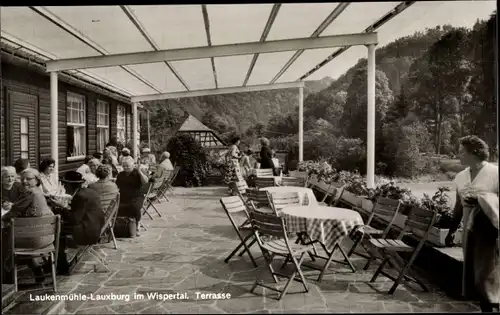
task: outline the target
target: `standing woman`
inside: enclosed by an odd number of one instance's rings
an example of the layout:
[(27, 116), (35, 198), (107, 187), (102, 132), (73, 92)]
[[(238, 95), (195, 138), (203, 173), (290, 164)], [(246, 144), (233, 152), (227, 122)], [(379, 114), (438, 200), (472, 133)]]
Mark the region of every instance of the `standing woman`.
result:
[(239, 163), (239, 159), (241, 158), (241, 154), (238, 146), (240, 143), (240, 138), (238, 137), (233, 138), (229, 147), (229, 150), (226, 156), (226, 164), (225, 183), (229, 185), (232, 182), (236, 181), (238, 182), (243, 180)]
[(274, 164), (272, 158), (273, 158), (272, 154), (272, 150), (269, 148), (270, 143), (269, 139), (263, 137), (261, 140), (260, 162), (260, 169), (274, 169)]
[[(462, 165), (467, 166), (466, 169), (457, 174), (454, 181), (457, 187), (457, 199), (454, 212), (454, 219), (445, 242), (448, 246), (453, 245), (454, 235), (461, 222), (463, 222), (463, 243), (464, 261), (462, 279), (462, 293), (467, 299), (480, 302), (481, 311), (486, 312), (499, 311), (500, 282), (500, 266), (498, 230), (498, 192), (499, 188), (498, 167), (486, 161), (489, 155), (489, 149), (486, 143), (476, 136), (467, 136), (460, 139), (459, 157)], [(492, 197), (490, 202), (486, 196)], [(472, 201), (470, 197), (477, 200)]]

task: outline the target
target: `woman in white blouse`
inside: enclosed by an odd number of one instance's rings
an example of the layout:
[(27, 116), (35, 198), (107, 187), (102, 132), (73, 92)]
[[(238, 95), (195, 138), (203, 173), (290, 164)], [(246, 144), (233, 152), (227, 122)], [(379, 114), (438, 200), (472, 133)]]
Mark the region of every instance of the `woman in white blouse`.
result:
[(45, 195), (53, 196), (58, 194), (59, 190), (59, 181), (55, 172), (54, 173), (55, 167), (55, 161), (51, 158), (47, 158), (42, 161), (39, 166), (40, 177), (42, 190)]
[[(463, 240), (464, 264), (462, 278), (462, 293), (468, 300), (479, 301), (482, 312), (498, 312), (500, 289), (500, 263), (498, 237), (498, 193), (499, 189), (498, 166), (487, 162), (489, 155), (489, 149), (486, 143), (476, 136), (468, 136), (460, 139), (460, 149), (459, 153), (461, 164), (468, 167), (457, 174), (454, 181), (457, 188), (457, 199), (454, 212), (454, 221), (446, 238), (447, 245), (453, 245), (454, 235), (462, 221), (463, 225)], [(484, 200), (484, 196), (489, 196), (496, 200), (496, 206), (493, 201), (488, 207), (478, 203)]]

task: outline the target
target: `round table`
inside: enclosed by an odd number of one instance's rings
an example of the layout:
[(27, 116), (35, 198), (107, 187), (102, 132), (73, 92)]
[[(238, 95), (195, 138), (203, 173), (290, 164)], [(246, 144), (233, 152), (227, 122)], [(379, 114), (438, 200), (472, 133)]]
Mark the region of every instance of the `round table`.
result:
[(317, 206), (318, 202), (316, 198), (312, 189), (304, 187), (286, 186), (281, 186), (277, 187), (265, 187), (260, 189), (260, 190), (264, 190), (269, 192), (271, 193), (275, 192), (282, 193), (293, 192), (297, 192), (299, 196), (300, 202), (302, 205)]
[(314, 206), (290, 206), (282, 209), (280, 215), (285, 220), (288, 232), (307, 232), (310, 238), (321, 242), (329, 251), (333, 250), (335, 244), (350, 233), (355, 227), (364, 225), (363, 219), (359, 213), (349, 209), (316, 205)]

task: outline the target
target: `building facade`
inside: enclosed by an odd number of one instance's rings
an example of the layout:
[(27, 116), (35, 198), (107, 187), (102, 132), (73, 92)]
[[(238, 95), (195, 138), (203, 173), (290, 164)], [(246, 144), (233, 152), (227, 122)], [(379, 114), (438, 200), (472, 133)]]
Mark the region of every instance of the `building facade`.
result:
[[(12, 165), (17, 158), (29, 158), (31, 166), (37, 168), (41, 160), (51, 156), (50, 131), (50, 79), (43, 62), (27, 54), (13, 51), (2, 45), (0, 64), (1, 90), (1, 151), (2, 165)], [(58, 119), (59, 174), (74, 169), (81, 165), (85, 156), (101, 151), (112, 136), (117, 136), (122, 143), (132, 143), (132, 108), (129, 98), (91, 82), (75, 77), (70, 74), (59, 75), (58, 88), (59, 98)]]

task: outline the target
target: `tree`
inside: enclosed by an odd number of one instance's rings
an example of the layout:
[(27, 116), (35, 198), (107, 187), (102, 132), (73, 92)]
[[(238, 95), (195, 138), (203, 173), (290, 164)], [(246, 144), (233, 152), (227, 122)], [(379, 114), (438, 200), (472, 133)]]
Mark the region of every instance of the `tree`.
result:
[[(367, 74), (366, 69), (359, 69), (356, 73), (347, 91), (347, 97), (342, 116), (344, 135), (349, 138), (358, 138), (366, 142), (367, 134)], [(389, 87), (387, 77), (384, 72), (377, 69), (376, 74), (375, 92), (376, 126), (375, 125), (376, 132), (381, 130), (382, 123), (387, 112), (388, 106), (393, 100), (393, 94)]]
[(442, 131), (443, 123), (460, 111), (462, 104), (464, 90), (468, 83), (468, 78), (470, 74), (470, 64), (467, 59), (468, 31), (463, 28), (451, 30), (431, 46), (426, 54), (412, 66), (412, 71), (410, 75), (410, 81), (417, 87), (413, 96), (416, 100), (418, 104), (416, 111), (420, 117), (430, 123), (434, 130), (435, 151), (439, 155), (442, 142)]
[(146, 105), (150, 112), (150, 117), (151, 139), (153, 145), (154, 151), (158, 153), (166, 150), (167, 143), (170, 138), (174, 136), (177, 131), (177, 129), (182, 122), (183, 116), (174, 111), (172, 107), (162, 104), (154, 102)]
[(497, 85), (497, 60), (495, 56), (496, 40), (496, 13), (485, 23), (479, 23), (474, 28), (471, 38), (471, 50), (473, 62), (472, 69), (472, 76), (469, 88), (470, 100), (464, 108), (465, 123), (470, 133), (475, 134), (484, 139), (489, 145), (494, 156), (497, 155), (496, 149), (498, 145), (497, 124), (497, 97), (496, 93)]

